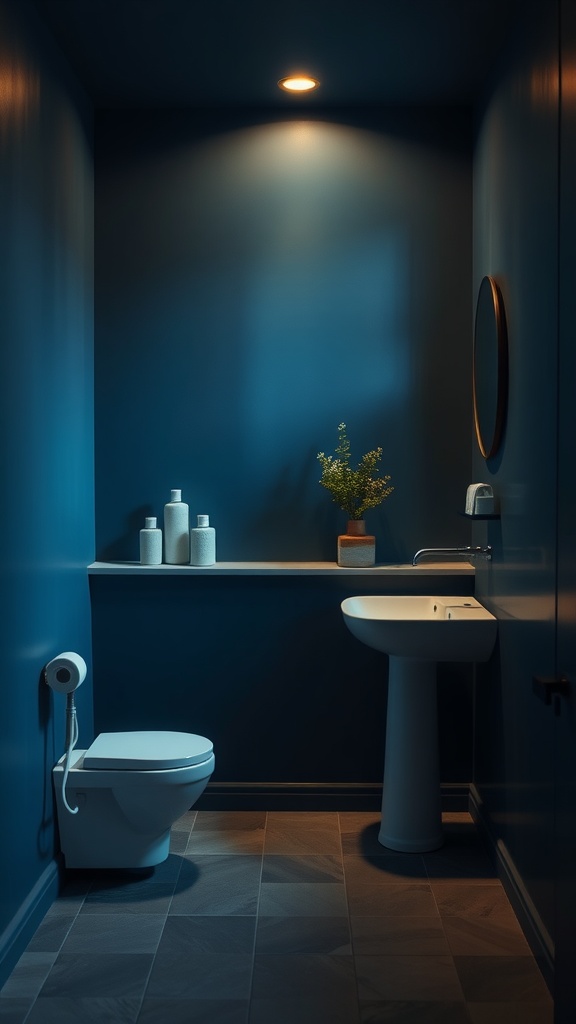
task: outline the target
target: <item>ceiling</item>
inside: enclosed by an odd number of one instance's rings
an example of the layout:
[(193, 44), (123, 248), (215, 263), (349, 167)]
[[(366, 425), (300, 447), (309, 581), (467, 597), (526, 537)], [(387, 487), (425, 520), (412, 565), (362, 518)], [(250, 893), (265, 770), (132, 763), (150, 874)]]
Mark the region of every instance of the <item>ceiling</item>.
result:
[[(97, 107), (246, 106), (322, 105), (471, 104), (496, 61), (526, 0), (32, 0)], [(290, 97), (278, 90), (277, 79), (294, 70), (305, 70), (321, 80), (321, 89), (311, 96)]]

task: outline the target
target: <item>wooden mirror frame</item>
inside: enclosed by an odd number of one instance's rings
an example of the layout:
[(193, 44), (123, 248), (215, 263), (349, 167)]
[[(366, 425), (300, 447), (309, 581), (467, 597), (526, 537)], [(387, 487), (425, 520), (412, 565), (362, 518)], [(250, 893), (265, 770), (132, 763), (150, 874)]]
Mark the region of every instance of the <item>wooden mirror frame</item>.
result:
[[(479, 449), (486, 460), (492, 458), (498, 451), (502, 438), (506, 417), (508, 394), (508, 344), (506, 320), (502, 295), (495, 280), (489, 276), (484, 276), (480, 284), (476, 308), (473, 356), (473, 400), (475, 433)], [(488, 386), (491, 392), (488, 396), (488, 404), (481, 393), (481, 376), (485, 395)]]

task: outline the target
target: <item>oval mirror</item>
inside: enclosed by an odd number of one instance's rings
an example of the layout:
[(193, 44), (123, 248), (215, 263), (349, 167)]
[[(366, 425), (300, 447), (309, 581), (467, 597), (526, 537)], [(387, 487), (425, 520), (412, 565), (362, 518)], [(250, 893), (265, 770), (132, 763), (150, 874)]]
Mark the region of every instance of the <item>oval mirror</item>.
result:
[(474, 420), (477, 442), (484, 458), (488, 459), (495, 455), (500, 445), (505, 421), (508, 390), (508, 354), (506, 320), (501, 292), (493, 278), (486, 275), (481, 282), (478, 295), (475, 320), (473, 362), (473, 388)]

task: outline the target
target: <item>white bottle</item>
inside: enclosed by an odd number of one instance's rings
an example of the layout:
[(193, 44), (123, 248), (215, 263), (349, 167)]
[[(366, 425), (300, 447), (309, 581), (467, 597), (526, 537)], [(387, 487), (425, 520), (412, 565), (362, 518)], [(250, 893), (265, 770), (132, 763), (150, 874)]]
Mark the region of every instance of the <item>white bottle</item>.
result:
[(145, 517), (145, 528), (140, 530), (140, 563), (144, 565), (156, 565), (162, 563), (162, 532), (157, 526), (157, 517)]
[(181, 500), (181, 489), (172, 489), (171, 494), (171, 501), (164, 506), (164, 541), (165, 563), (170, 564), (186, 564), (189, 560), (189, 506)]
[(205, 566), (214, 564), (216, 560), (215, 549), (215, 529), (209, 526), (209, 515), (197, 515), (197, 527), (190, 529), (190, 564), (197, 566)]

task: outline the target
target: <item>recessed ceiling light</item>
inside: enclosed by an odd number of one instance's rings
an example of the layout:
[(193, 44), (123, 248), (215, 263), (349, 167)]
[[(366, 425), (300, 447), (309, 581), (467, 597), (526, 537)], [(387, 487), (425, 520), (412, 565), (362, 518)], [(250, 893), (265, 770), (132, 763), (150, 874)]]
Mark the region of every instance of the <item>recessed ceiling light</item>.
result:
[(293, 93), (302, 93), (311, 91), (317, 88), (320, 84), (318, 80), (307, 75), (303, 74), (298, 74), (285, 77), (278, 82), (279, 87), (286, 91)]

